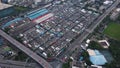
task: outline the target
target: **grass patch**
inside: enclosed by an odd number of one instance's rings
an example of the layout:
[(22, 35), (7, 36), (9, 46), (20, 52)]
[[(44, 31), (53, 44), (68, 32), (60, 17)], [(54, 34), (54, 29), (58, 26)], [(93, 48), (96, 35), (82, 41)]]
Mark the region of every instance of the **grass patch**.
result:
[(69, 58), (67, 63), (64, 63), (62, 66), (62, 68), (70, 68), (70, 64), (72, 61), (73, 60)]
[(110, 23), (106, 29), (104, 30), (104, 34), (105, 34), (110, 37), (116, 40), (119, 40), (120, 42), (120, 24), (114, 23)]
[(29, 9), (25, 7), (15, 6), (14, 8), (18, 11), (25, 11)]
[(62, 67), (63, 68), (69, 68), (70, 66), (70, 62), (66, 62), (68, 63), (64, 63)]
[(18, 54), (15, 58), (16, 61), (27, 61), (25, 60), (29, 57), (27, 55), (22, 52), (18, 52)]

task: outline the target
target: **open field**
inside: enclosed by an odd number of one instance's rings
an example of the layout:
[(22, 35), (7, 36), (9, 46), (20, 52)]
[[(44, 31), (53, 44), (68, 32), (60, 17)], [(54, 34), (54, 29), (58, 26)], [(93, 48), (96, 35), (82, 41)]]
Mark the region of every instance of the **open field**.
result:
[(104, 34), (105, 34), (110, 37), (117, 40), (120, 40), (120, 24), (114, 23), (110, 23), (106, 29), (104, 30)]

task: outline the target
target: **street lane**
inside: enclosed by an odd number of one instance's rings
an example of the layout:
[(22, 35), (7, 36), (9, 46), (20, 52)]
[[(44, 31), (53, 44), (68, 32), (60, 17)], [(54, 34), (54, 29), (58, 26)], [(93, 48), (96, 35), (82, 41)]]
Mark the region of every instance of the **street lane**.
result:
[(69, 54), (77, 48), (81, 46), (80, 45), (84, 39), (86, 39), (90, 33), (92, 33), (94, 30), (102, 21), (115, 7), (116, 9), (116, 7), (120, 2), (120, 0), (117, 0), (113, 3), (115, 4), (111, 4), (113, 5), (109, 7), (97, 20), (95, 20), (91, 26), (83, 32), (81, 36), (76, 39), (75, 40), (63, 54), (59, 56), (59, 58), (63, 58), (66, 54), (68, 57)]
[(29, 49), (22, 44), (17, 41), (3, 31), (1, 29), (0, 31), (0, 35), (11, 43), (16, 47), (22, 51), (29, 56), (39, 64), (43, 67), (46, 68), (53, 68), (48, 62), (34, 52)]

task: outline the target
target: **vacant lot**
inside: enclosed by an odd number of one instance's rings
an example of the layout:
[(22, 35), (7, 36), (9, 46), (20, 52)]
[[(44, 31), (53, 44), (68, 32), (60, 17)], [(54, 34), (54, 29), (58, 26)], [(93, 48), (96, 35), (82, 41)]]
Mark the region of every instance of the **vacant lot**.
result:
[(108, 36), (112, 38), (120, 41), (120, 24), (114, 23), (110, 23), (106, 29), (105, 28), (104, 33)]

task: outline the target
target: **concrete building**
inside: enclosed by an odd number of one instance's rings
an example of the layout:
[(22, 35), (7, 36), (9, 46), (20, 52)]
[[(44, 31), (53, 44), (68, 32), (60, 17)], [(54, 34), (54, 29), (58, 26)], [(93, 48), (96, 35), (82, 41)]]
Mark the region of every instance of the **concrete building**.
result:
[(116, 8), (112, 13), (110, 17), (110, 19), (115, 20), (117, 19), (120, 13), (120, 8)]
[(87, 68), (103, 68), (105, 67), (94, 65), (90, 65), (92, 66), (88, 66)]
[(1, 0), (0, 1), (0, 10), (2, 10), (7, 8), (12, 7), (12, 5), (8, 5), (8, 4), (1, 3)]
[(72, 67), (70, 68), (85, 68), (83, 62), (77, 61), (73, 61), (72, 63)]
[(110, 45), (107, 40), (100, 40), (98, 41), (103, 48), (108, 48)]

